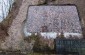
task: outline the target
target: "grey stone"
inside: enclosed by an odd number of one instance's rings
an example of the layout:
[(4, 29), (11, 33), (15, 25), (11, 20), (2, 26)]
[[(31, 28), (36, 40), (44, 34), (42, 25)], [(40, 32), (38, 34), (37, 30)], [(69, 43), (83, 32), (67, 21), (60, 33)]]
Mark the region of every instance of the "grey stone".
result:
[(47, 26), (48, 33), (49, 32), (55, 32), (59, 33), (63, 32), (74, 33), (82, 33), (81, 25), (80, 22), (76, 7), (74, 6), (30, 6), (28, 10), (27, 20), (25, 24), (25, 29), (26, 27), (27, 32), (42, 32), (42, 28), (43, 26)]

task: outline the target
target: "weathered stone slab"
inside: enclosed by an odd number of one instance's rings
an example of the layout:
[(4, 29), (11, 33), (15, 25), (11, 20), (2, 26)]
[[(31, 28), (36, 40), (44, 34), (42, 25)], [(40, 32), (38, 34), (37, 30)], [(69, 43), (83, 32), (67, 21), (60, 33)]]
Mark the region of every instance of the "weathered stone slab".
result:
[(47, 32), (53, 32), (62, 33), (60, 32), (69, 33), (82, 33), (82, 31), (80, 23), (79, 18), (76, 7), (74, 6), (30, 6), (28, 10), (27, 19), (26, 23), (25, 24), (25, 28), (27, 31), (28, 32), (43, 32), (43, 28), (41, 27), (45, 26), (44, 27), (46, 26), (46, 28), (44, 28), (46, 30), (47, 29), (46, 33)]

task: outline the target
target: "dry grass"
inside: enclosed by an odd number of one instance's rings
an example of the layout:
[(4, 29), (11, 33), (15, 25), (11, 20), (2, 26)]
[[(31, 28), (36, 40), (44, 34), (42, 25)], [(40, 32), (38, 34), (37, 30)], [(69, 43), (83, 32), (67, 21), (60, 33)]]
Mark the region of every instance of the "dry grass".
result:
[(0, 24), (0, 39), (1, 41), (5, 41), (5, 37), (9, 36), (8, 35), (8, 30), (11, 25), (13, 20), (16, 16), (18, 13), (20, 7), (22, 3), (22, 0), (21, 1), (17, 0), (15, 0), (15, 1), (11, 10), (10, 12), (9, 10), (9, 13), (7, 17), (5, 17), (7, 18), (3, 20)]
[(57, 55), (55, 54), (48, 54), (36, 53), (30, 53), (27, 55)]

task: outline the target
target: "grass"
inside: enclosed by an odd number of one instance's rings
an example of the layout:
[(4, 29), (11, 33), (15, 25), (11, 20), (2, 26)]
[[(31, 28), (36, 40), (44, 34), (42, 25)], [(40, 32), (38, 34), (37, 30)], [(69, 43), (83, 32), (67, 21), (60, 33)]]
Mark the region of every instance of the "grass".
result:
[(27, 55), (57, 55), (55, 54), (49, 54), (39, 53), (33, 52), (35, 53), (30, 53)]

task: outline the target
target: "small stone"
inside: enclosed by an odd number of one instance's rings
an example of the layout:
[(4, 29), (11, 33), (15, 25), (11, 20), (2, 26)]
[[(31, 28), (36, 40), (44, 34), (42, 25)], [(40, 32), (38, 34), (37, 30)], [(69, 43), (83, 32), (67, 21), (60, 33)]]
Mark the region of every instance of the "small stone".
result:
[(46, 0), (39, 0), (38, 3), (40, 4), (44, 4)]

